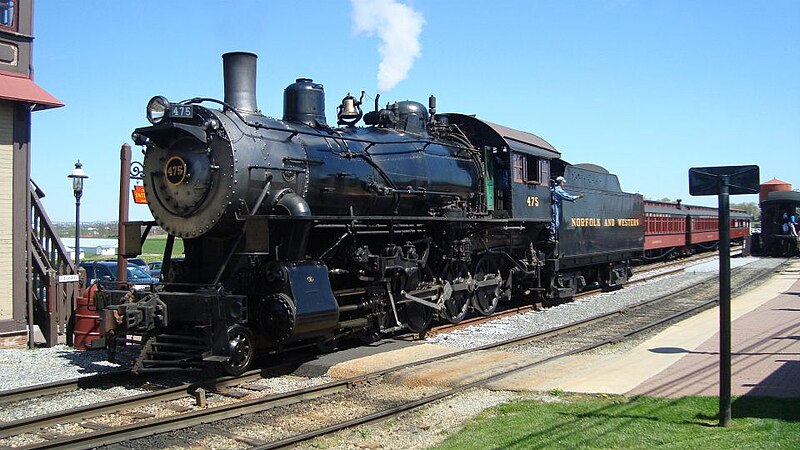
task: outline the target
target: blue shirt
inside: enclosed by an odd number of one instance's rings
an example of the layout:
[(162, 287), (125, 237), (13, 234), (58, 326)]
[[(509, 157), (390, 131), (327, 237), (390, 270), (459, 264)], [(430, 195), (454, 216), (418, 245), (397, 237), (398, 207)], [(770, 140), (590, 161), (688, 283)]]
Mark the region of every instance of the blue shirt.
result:
[(553, 190), (553, 200), (554, 204), (560, 205), (563, 199), (572, 202), (578, 198), (578, 196), (574, 196), (569, 194), (565, 191), (563, 189), (559, 184)]

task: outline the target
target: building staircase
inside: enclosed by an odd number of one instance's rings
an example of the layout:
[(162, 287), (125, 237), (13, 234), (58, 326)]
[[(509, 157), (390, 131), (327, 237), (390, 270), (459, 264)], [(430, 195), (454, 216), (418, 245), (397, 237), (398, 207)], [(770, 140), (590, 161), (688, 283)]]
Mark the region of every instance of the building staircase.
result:
[(48, 347), (56, 346), (60, 341), (72, 346), (75, 303), (81, 291), (78, 270), (56, 232), (41, 202), (45, 194), (31, 181), (30, 186), (31, 204), (31, 223), (28, 244), (29, 261), (27, 267), (27, 295), (28, 315), (32, 312), (33, 324), (38, 326)]

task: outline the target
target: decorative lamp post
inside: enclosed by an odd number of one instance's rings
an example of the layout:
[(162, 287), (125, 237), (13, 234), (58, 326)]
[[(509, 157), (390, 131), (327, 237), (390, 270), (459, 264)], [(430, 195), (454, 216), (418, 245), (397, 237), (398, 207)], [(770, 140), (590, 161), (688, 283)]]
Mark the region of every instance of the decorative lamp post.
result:
[(88, 178), (88, 177), (82, 167), (82, 165), (79, 160), (76, 164), (72, 172), (68, 177), (72, 179), (74, 196), (76, 200), (76, 222), (75, 245), (75, 261), (76, 271), (79, 267), (80, 261), (80, 201), (83, 191), (84, 180)]

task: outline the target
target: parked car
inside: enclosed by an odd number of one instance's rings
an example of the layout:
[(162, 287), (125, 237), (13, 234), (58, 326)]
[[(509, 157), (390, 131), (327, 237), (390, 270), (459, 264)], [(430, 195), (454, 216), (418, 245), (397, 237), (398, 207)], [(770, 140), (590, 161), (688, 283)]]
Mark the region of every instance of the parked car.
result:
[[(131, 258), (127, 260), (128, 265), (134, 265), (140, 268), (149, 274), (149, 268), (147, 262), (140, 258)], [(116, 258), (112, 259), (105, 259), (104, 262), (117, 262)]]
[(148, 264), (148, 266), (149, 272), (152, 277), (158, 278), (160, 277), (162, 262), (160, 261), (155, 261)]
[[(154, 261), (148, 264), (150, 271), (150, 276), (157, 278), (166, 282), (171, 281), (163, 278), (169, 275), (160, 271), (164, 266), (164, 261)], [(170, 271), (175, 272), (173, 271), (178, 271), (183, 270), (183, 257), (179, 257), (177, 258), (172, 258), (170, 265)]]
[[(80, 263), (81, 267), (86, 271), (86, 277), (89, 285), (95, 282), (112, 281), (117, 281), (117, 262), (105, 261), (85, 261)], [(128, 264), (127, 269), (127, 276), (128, 282), (133, 284), (135, 289), (139, 290), (147, 288), (148, 286), (159, 282), (158, 278), (153, 277), (139, 266), (134, 264)]]

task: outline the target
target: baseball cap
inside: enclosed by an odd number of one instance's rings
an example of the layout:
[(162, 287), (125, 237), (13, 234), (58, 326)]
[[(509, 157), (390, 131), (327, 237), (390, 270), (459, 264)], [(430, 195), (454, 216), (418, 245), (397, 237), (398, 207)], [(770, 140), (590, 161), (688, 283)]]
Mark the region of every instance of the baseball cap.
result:
[(564, 182), (566, 181), (564, 177), (563, 176), (559, 176), (556, 178), (556, 182)]

